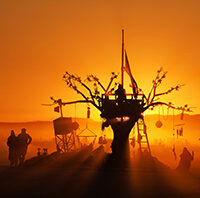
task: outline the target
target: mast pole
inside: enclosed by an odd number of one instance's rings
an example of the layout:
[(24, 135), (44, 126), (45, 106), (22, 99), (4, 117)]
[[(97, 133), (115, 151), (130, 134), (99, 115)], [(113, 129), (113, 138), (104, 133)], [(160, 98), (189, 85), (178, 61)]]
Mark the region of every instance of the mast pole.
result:
[(121, 72), (121, 82), (123, 88), (124, 85), (124, 29), (122, 29), (122, 59)]

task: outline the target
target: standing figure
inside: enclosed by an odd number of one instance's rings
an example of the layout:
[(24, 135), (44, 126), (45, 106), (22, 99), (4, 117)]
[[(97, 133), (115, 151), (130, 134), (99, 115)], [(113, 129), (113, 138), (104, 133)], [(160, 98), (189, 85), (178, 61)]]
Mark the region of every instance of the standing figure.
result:
[(24, 127), (23, 129), (22, 127), (21, 132), (18, 136), (17, 138), (18, 140), (19, 146), (18, 150), (19, 154), (19, 157), (20, 165), (22, 165), (24, 161), (27, 150), (29, 144), (31, 143), (32, 139), (30, 135), (26, 133), (26, 129)]
[(17, 138), (14, 132), (14, 130), (11, 130), (11, 133), (7, 140), (7, 144), (9, 148), (9, 153), (10, 167), (16, 166), (14, 167), (16, 167), (18, 162), (17, 149)]
[(119, 104), (121, 104), (126, 98), (125, 90), (121, 84), (120, 85), (119, 83), (118, 88), (115, 92), (115, 96), (118, 103)]
[(40, 153), (41, 149), (42, 148), (38, 148), (37, 156), (39, 156), (37, 157), (41, 156), (41, 151)]
[(181, 155), (180, 154), (180, 159), (179, 164), (177, 168), (177, 170), (181, 171), (182, 172), (189, 172), (190, 166), (191, 166), (191, 162), (194, 158), (194, 153), (192, 150), (192, 154), (190, 153), (186, 147), (185, 146)]
[(47, 148), (43, 148), (43, 156), (47, 156), (48, 154), (48, 149)]

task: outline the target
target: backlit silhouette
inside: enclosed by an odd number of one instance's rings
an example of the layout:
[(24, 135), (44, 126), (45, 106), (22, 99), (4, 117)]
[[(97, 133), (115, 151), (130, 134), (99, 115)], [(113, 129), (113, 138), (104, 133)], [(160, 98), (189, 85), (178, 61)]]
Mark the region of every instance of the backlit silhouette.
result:
[(17, 154), (18, 150), (17, 152), (18, 144), (17, 138), (14, 131), (15, 130), (11, 130), (11, 133), (9, 137), (8, 136), (7, 144), (9, 148), (9, 155), (10, 165), (11, 167), (16, 166), (17, 166), (18, 160), (18, 152)]
[[(143, 133), (138, 136), (146, 138), (147, 145), (149, 146), (148, 140), (143, 117), (143, 112), (150, 108), (160, 105), (164, 105), (171, 108), (183, 111), (192, 111), (186, 104), (184, 107), (174, 107), (171, 103), (167, 103), (160, 101), (160, 97), (162, 96), (178, 90), (183, 86), (181, 85), (177, 85), (171, 88), (164, 92), (157, 93), (158, 88), (166, 77), (167, 72), (164, 72), (162, 68), (157, 71), (156, 77), (153, 81), (152, 88), (147, 96), (138, 86), (135, 80), (132, 75), (129, 63), (127, 54), (124, 48), (124, 35), (122, 30), (122, 56), (121, 79), (121, 84), (116, 83), (112, 86), (118, 75), (112, 72), (110, 80), (107, 87), (104, 87), (103, 85), (97, 77), (93, 75), (90, 75), (84, 80), (80, 77), (76, 75), (66, 72), (63, 78), (69, 88), (71, 88), (79, 94), (85, 99), (71, 102), (63, 102), (62, 105), (72, 104), (77, 103), (89, 103), (91, 104), (100, 111), (100, 115), (105, 121), (102, 125), (102, 130), (106, 127), (111, 126), (114, 134), (112, 145), (112, 153), (115, 158), (120, 158), (123, 156), (128, 156), (124, 153), (128, 151), (128, 143), (129, 135), (134, 125), (140, 120), (140, 122), (143, 126)], [(131, 85), (132, 89), (132, 93), (126, 93), (124, 82), (124, 70), (130, 78)], [(56, 100), (52, 98), (55, 104), (59, 104), (59, 100)], [(89, 83), (93, 83), (93, 91), (90, 87)], [(150, 153), (150, 149), (148, 148), (148, 149)]]
[(21, 131), (21, 133), (17, 136), (18, 144), (19, 147), (18, 148), (19, 161), (20, 165), (24, 165), (23, 164), (25, 158), (26, 152), (27, 154), (28, 145), (31, 143), (32, 139), (30, 135), (26, 133), (26, 129), (24, 128), (22, 128)]
[(180, 154), (180, 159), (179, 164), (177, 168), (178, 171), (184, 172), (188, 172), (190, 168), (191, 164), (191, 162), (194, 158), (194, 153), (192, 150), (192, 154), (190, 153), (186, 147), (185, 146), (181, 155)]

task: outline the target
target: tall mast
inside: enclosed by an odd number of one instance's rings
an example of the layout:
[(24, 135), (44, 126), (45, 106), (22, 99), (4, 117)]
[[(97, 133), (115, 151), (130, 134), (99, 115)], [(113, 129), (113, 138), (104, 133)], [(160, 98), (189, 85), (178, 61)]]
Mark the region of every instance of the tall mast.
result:
[(124, 82), (124, 29), (122, 29), (122, 59), (121, 72), (121, 82), (123, 88)]

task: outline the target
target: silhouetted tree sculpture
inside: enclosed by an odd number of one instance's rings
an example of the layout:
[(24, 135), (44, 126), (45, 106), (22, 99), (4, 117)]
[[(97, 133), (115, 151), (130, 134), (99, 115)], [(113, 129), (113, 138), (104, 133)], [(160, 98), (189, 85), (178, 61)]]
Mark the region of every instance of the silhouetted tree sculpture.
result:
[[(157, 74), (154, 80), (153, 79), (152, 87), (147, 97), (140, 88), (132, 94), (126, 94), (125, 91), (121, 85), (113, 82), (117, 79), (118, 75), (112, 72), (111, 76), (110, 81), (107, 87), (104, 87), (100, 81), (96, 76), (92, 75), (87, 76), (86, 80), (82, 80), (79, 76), (71, 74), (67, 72), (63, 77), (64, 80), (69, 88), (71, 88), (79, 94), (85, 99), (83, 100), (78, 100), (78, 101), (62, 103), (63, 105), (68, 104), (78, 103), (84, 102), (92, 104), (96, 108), (100, 111), (100, 115), (105, 121), (102, 125), (102, 130), (106, 127), (111, 126), (114, 134), (112, 145), (112, 152), (114, 156), (119, 157), (124, 156), (126, 151), (129, 134), (131, 130), (135, 124), (139, 119), (143, 117), (142, 113), (148, 109), (160, 105), (164, 105), (171, 108), (183, 111), (192, 111), (186, 104), (184, 107), (175, 107), (170, 103), (161, 102), (159, 97), (163, 95), (169, 94), (174, 91), (178, 91), (183, 85), (179, 85), (172, 87), (168, 90), (164, 92), (157, 93), (158, 88), (166, 77), (167, 72), (165, 72), (161, 69), (157, 71)], [(94, 84), (92, 90), (90, 83)], [(54, 100), (55, 103), (59, 101)], [(111, 85), (114, 83), (113, 87)]]
[[(132, 75), (127, 56), (127, 54), (124, 48), (124, 30), (122, 30), (122, 49), (121, 84), (115, 83), (118, 75), (113, 72), (111, 73), (111, 77), (107, 87), (104, 87), (99, 78), (93, 75), (89, 75), (86, 79), (82, 80), (79, 76), (66, 72), (63, 78), (69, 88), (71, 88), (83, 97), (84, 100), (80, 100), (71, 102), (67, 102), (63, 103), (61, 99), (57, 100), (50, 98), (62, 109), (62, 105), (85, 102), (91, 104), (100, 111), (100, 115), (105, 121), (102, 125), (102, 130), (106, 127), (111, 126), (114, 134), (112, 145), (112, 153), (115, 158), (119, 157), (120, 159), (124, 156), (126, 156), (125, 152), (127, 151), (128, 145), (128, 140), (131, 130), (135, 124), (140, 118), (143, 119), (143, 112), (150, 108), (160, 105), (164, 105), (171, 108), (183, 111), (191, 111), (187, 104), (183, 107), (174, 107), (171, 103), (167, 103), (160, 101), (160, 97), (164, 95), (172, 93), (173, 91), (177, 91), (184, 85), (179, 85), (172, 87), (168, 90), (164, 92), (157, 93), (158, 88), (166, 77), (167, 72), (165, 72), (161, 69), (157, 71), (157, 74), (154, 80), (153, 79), (152, 87), (148, 95), (145, 95), (142, 90), (138, 88), (137, 84)], [(133, 91), (133, 94), (126, 94), (123, 84), (124, 80), (124, 71), (126, 71), (130, 78)], [(93, 84), (93, 88), (91, 88), (91, 83)], [(61, 115), (62, 117), (62, 110)]]

